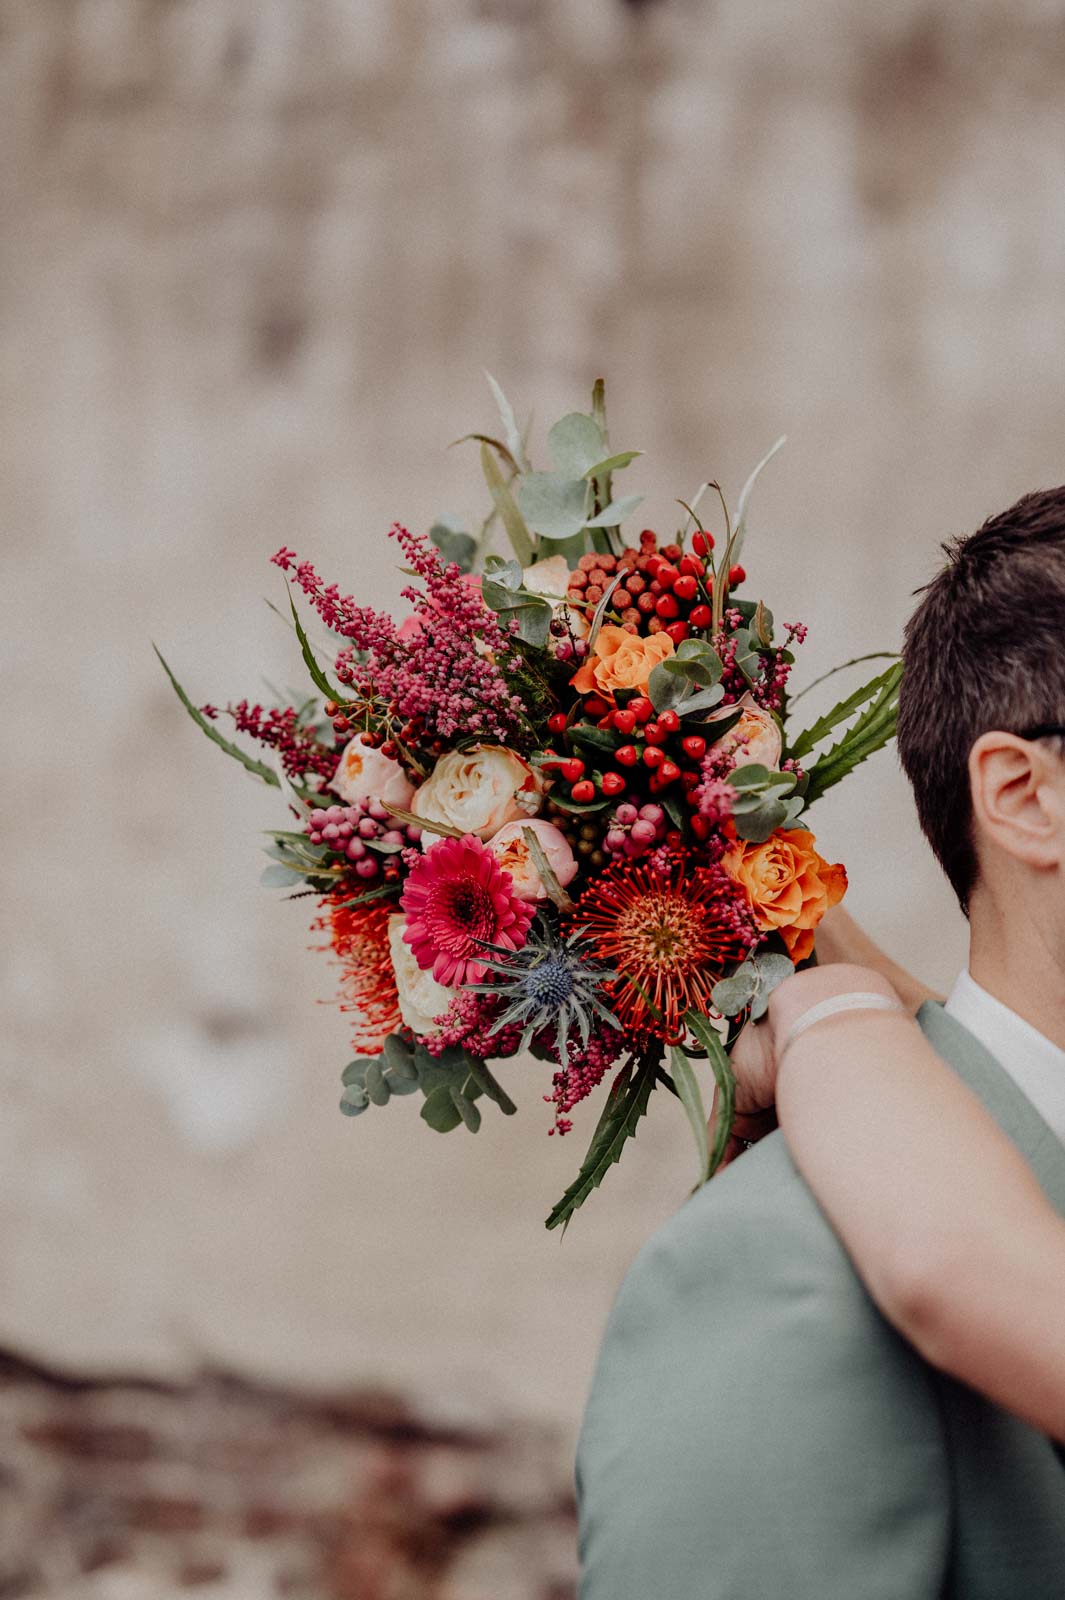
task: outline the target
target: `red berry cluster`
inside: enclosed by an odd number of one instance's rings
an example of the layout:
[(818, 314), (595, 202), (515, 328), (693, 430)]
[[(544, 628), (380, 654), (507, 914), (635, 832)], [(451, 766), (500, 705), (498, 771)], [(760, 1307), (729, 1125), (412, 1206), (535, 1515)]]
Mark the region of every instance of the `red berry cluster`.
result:
[[(640, 549), (626, 548), (618, 558), (605, 552), (580, 556), (577, 567), (570, 575), (567, 599), (590, 619), (612, 582), (619, 579), (609, 598), (609, 606), (620, 618), (621, 626), (633, 634), (667, 632), (677, 645), (693, 631), (707, 631), (712, 621), (713, 573), (706, 560), (714, 546), (713, 535), (697, 530), (693, 536), (691, 553), (684, 553), (677, 542), (658, 548), (656, 534), (648, 528), (640, 534)], [(747, 574), (737, 564), (729, 571), (728, 584), (730, 588), (742, 582)]]
[[(602, 797), (613, 798), (638, 788), (642, 779), (651, 794), (658, 794), (678, 783), (687, 803), (702, 780), (702, 762), (708, 742), (701, 734), (684, 734), (678, 713), (670, 708), (656, 715), (651, 700), (645, 696), (633, 697), (624, 707), (611, 709), (597, 696), (586, 697), (584, 711), (596, 719), (598, 729), (615, 733), (623, 740), (613, 751), (604, 770), (589, 774), (586, 762), (579, 756), (567, 757), (548, 750), (545, 767), (569, 787), (569, 799), (578, 804), (589, 804)], [(552, 732), (563, 733), (566, 718), (558, 712), (551, 720)]]

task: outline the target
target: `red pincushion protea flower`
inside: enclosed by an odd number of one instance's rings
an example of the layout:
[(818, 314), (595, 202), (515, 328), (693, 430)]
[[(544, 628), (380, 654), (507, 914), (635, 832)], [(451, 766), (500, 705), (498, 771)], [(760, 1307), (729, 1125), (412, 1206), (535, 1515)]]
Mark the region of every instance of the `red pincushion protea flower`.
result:
[(390, 913), (394, 912), (394, 902), (348, 903), (350, 890), (340, 896), (328, 898), (322, 902), (324, 914), (315, 924), (316, 928), (330, 932), (330, 944), (319, 948), (331, 949), (339, 960), (342, 970), (340, 1001), (341, 1009), (354, 1015), (353, 1048), (356, 1054), (377, 1054), (383, 1048), (385, 1037), (402, 1027), (395, 974), (389, 949), (388, 926)]
[(408, 920), (403, 936), (422, 969), (432, 968), (434, 978), (445, 986), (482, 981), (486, 970), (478, 958), (478, 940), (516, 950), (524, 944), (535, 907), (514, 895), (511, 875), (501, 868), (497, 859), (474, 834), (459, 838), (447, 838), (431, 847), (409, 873), (400, 902)]
[(745, 898), (719, 866), (687, 868), (683, 858), (674, 858), (664, 873), (644, 863), (619, 865), (606, 871), (585, 890), (572, 913), (572, 924), (582, 928), (597, 960), (618, 974), (604, 987), (621, 1022), (631, 1029), (666, 1039), (677, 1038), (685, 1012), (693, 1008), (705, 1015), (711, 1011), (711, 990), (720, 977), (759, 941)]

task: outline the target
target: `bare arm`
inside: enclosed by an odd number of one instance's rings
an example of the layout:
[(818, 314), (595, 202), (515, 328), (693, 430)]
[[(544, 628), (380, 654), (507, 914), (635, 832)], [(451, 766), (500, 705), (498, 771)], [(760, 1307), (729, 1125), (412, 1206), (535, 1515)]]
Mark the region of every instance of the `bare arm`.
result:
[(910, 1016), (902, 1012), (850, 1012), (826, 1018), (796, 1038), (777, 1067), (776, 1052), (797, 1017), (828, 995), (857, 990), (893, 991), (884, 976), (866, 967), (838, 965), (799, 973), (773, 993), (769, 1017), (738, 1057), (740, 1076), (748, 1075), (755, 1101), (763, 1101), (773, 1079), (779, 1120), (795, 1161), (884, 1315), (930, 1361), (1050, 1434), (1065, 1440), (1065, 1223), (1050, 1206), (1024, 1160), (964, 1084), (935, 1054)]

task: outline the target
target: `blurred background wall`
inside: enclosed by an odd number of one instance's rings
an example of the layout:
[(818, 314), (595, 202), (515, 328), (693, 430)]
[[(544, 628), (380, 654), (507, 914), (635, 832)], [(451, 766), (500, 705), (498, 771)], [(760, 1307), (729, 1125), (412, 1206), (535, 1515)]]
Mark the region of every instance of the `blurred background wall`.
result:
[[(746, 565), (779, 614), (812, 625), (796, 684), (865, 649), (896, 648), (912, 592), (934, 569), (938, 541), (1063, 473), (1065, 6), (1058, 0), (893, 0), (891, 5), (626, 0), (0, 0), (2, 506), (8, 763), (0, 1144), (0, 1342), (62, 1374), (178, 1381), (206, 1369), (305, 1390), (386, 1385), (444, 1428), (512, 1416), (556, 1426), (559, 1463), (567, 1463), (598, 1337), (620, 1275), (643, 1239), (686, 1195), (691, 1161), (682, 1113), (663, 1096), (636, 1143), (561, 1242), (540, 1221), (577, 1168), (595, 1113), (586, 1107), (569, 1139), (551, 1139), (534, 1067), (506, 1073), (523, 1115), (438, 1138), (407, 1101), (349, 1124), (335, 1110), (346, 1039), (327, 962), (309, 949), (308, 907), (259, 888), (258, 830), (280, 821), (276, 799), (215, 752), (183, 716), (149, 649), (156, 639), (196, 701), (256, 698), (302, 680), (291, 635), (262, 601), (284, 599), (268, 556), (284, 541), (374, 604), (398, 595), (387, 526), (484, 512), (475, 448), (448, 442), (497, 421), (481, 368), (497, 375), (522, 415), (536, 407), (533, 444), (604, 375), (614, 446), (646, 449), (625, 486), (647, 493), (637, 524), (672, 528), (675, 498), (716, 474), (734, 496), (751, 464), (781, 431), (790, 443), (760, 483)], [(964, 928), (919, 836), (893, 756), (886, 752), (818, 809), (820, 847), (851, 869), (851, 907), (895, 955), (943, 986), (963, 960)]]

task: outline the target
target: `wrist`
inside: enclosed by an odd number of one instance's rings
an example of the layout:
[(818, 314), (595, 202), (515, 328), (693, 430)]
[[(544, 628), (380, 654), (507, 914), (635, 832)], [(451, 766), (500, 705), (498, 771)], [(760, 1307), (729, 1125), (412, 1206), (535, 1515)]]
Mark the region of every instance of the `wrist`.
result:
[(897, 993), (887, 979), (871, 968), (849, 963), (835, 963), (830, 966), (805, 969), (779, 984), (770, 997), (767, 1020), (771, 1033), (774, 1052), (778, 1051), (794, 1025), (804, 1013), (823, 1001), (845, 994), (860, 992), (883, 995), (887, 999), (898, 999)]

